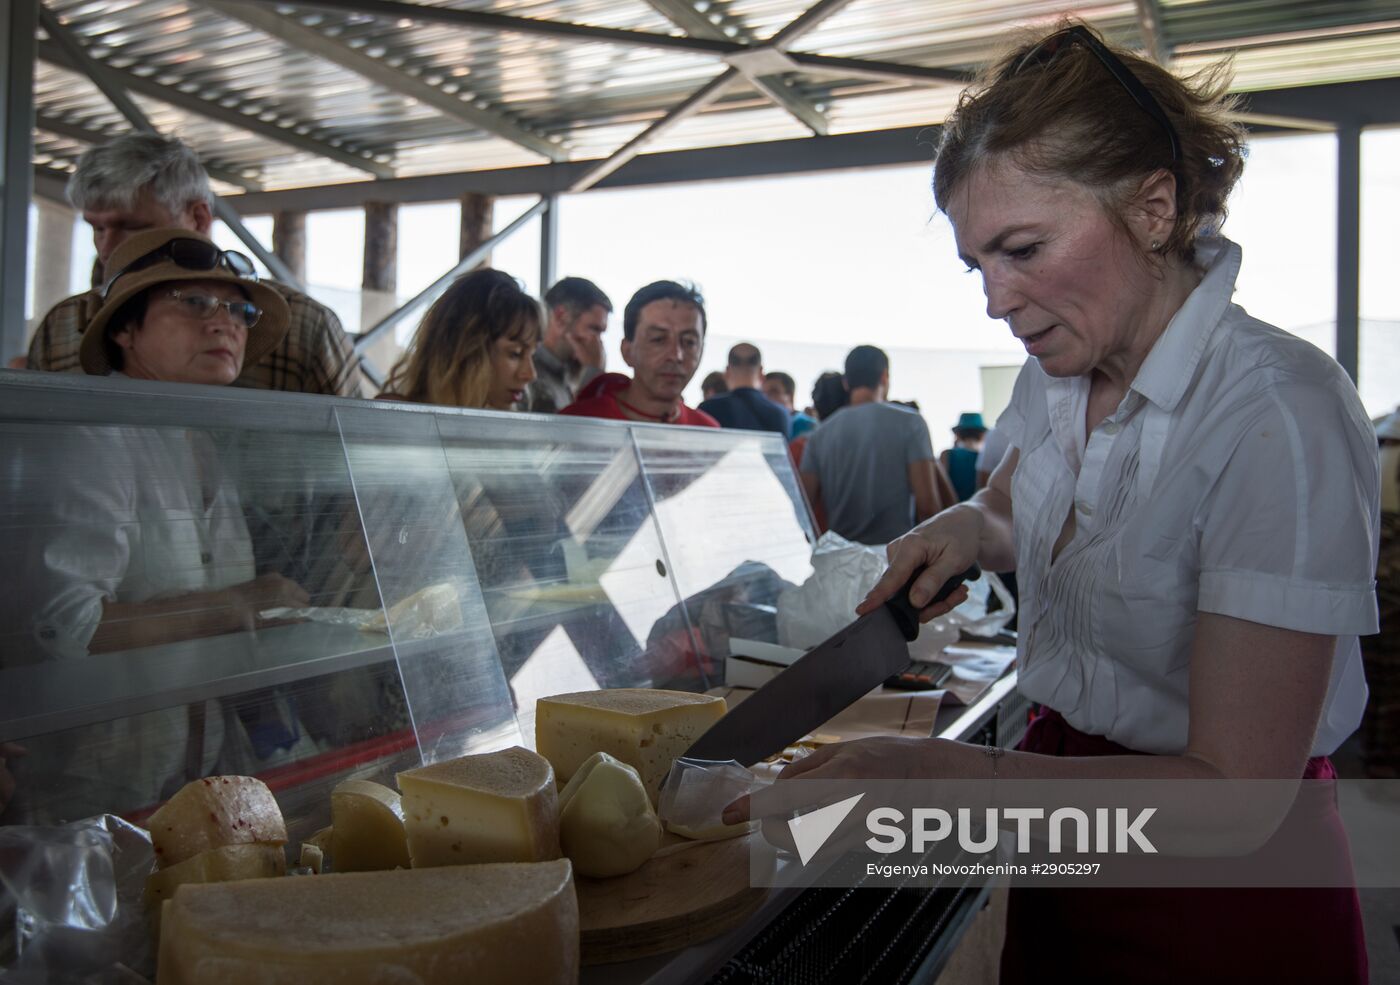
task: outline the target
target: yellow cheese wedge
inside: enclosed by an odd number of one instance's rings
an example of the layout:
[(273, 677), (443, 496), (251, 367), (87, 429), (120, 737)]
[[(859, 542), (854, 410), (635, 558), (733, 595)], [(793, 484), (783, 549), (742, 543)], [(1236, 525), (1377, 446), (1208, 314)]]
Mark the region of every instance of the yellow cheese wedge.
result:
[(548, 761), (527, 749), (513, 747), (499, 752), (461, 757), (397, 774), (402, 796), (409, 853), (413, 868), (481, 862), (532, 862), (560, 858), (556, 780)]
[(363, 780), (349, 780), (336, 785), (331, 794), (332, 822), (330, 852), (335, 872), (383, 870), (410, 866), (402, 806), (399, 793), (381, 784)]
[(591, 755), (602, 750), (637, 769), (653, 805), (657, 803), (660, 786), (674, 760), (727, 711), (721, 697), (693, 693), (650, 689), (614, 689), (556, 695), (538, 700), (536, 707), (536, 748), (550, 762), (561, 779), (567, 781)]
[(208, 850), (182, 862), (151, 874), (147, 879), (144, 899), (147, 906), (156, 905), (173, 896), (177, 886), (190, 883), (205, 883), (283, 876), (286, 870), (284, 848), (280, 845), (255, 843), (234, 845)]
[(636, 769), (601, 751), (591, 757), (572, 777), (559, 796), (561, 850), (570, 859), (579, 875), (601, 878), (621, 875), (637, 870), (659, 849), (662, 834), (661, 826)]
[(575, 985), (579, 971), (579, 920), (570, 862), (558, 860), (540, 863), (455, 866), (424, 870), (397, 870), (184, 886), (166, 906), (160, 948), (157, 985), (462, 985)]
[(247, 776), (212, 776), (188, 783), (148, 819), (147, 827), (151, 834), (157, 864), (162, 868), (175, 865), (210, 849), (236, 844), (265, 843), (285, 844), (287, 836), (283, 817), (274, 797), (263, 781)]

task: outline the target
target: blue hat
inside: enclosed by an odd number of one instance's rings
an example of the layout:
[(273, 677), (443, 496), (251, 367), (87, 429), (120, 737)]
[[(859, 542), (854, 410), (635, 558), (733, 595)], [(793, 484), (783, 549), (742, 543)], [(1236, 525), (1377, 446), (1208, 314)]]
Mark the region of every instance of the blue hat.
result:
[(952, 430), (957, 431), (981, 431), (985, 432), (987, 429), (983, 421), (982, 414), (973, 412), (971, 413), (962, 413), (959, 418), (958, 422)]

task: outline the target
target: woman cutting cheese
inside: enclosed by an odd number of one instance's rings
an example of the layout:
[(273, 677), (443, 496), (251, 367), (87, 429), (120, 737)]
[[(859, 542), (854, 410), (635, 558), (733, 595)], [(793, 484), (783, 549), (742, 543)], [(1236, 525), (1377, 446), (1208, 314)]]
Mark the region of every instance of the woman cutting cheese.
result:
[[(1126, 51), (1107, 49), (1090, 29), (1071, 25), (1016, 48), (965, 94), (945, 126), (933, 178), (936, 203), (950, 218), (961, 258), (983, 281), (989, 316), (1005, 320), (1030, 355), (998, 427), (1010, 433), (1012, 448), (986, 488), (889, 545), (890, 568), (858, 611), (875, 609), (922, 567), (910, 599), (921, 607), (943, 582), (975, 561), (995, 571), (1016, 569), (1021, 586), (1019, 688), (1042, 708), (1018, 749), (1007, 754), (943, 740), (866, 740), (828, 747), (784, 770), (784, 778), (1216, 779), (1333, 777), (1328, 755), (1357, 727), (1366, 697), (1356, 637), (1377, 630), (1374, 590), (1378, 480), (1375, 437), (1350, 380), (1329, 356), (1230, 304), (1242, 251), (1215, 233), (1242, 165), (1242, 133), (1228, 121), (1225, 76), (1213, 72), (1185, 81)], [(1354, 890), (1013, 890), (1002, 981), (1066, 981), (1366, 980), (1364, 940)], [(925, 620), (947, 612), (964, 594), (922, 611)]]

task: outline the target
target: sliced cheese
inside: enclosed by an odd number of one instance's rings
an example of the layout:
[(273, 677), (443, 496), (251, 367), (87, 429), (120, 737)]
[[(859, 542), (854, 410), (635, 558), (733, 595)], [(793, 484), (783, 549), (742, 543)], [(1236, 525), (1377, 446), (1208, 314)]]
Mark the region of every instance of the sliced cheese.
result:
[(497, 864), (339, 874), (182, 887), (166, 906), (158, 967), (157, 985), (461, 985), (576, 985), (579, 971), (579, 920), (570, 862), (560, 860), (529, 864)]
[(307, 842), (303, 842), (300, 849), (299, 866), (310, 870), (315, 874), (321, 874), (324, 868), (324, 850), (317, 845)]
[(144, 899), (148, 906), (154, 906), (173, 896), (178, 886), (193, 883), (207, 883), (280, 876), (286, 873), (285, 851), (281, 845), (255, 843), (234, 845), (208, 850), (182, 862), (153, 873), (147, 879)]
[(236, 844), (267, 843), (283, 844), (288, 840), (283, 817), (274, 797), (263, 781), (247, 776), (212, 776), (188, 783), (148, 819), (157, 864), (162, 868), (175, 865), (208, 850)]
[(621, 875), (637, 870), (659, 849), (662, 834), (661, 826), (636, 769), (601, 751), (584, 763), (561, 792), (559, 799), (561, 848), (580, 875), (602, 878)]
[(725, 713), (726, 706), (722, 697), (674, 691), (646, 689), (613, 689), (556, 695), (538, 700), (536, 707), (536, 748), (550, 762), (561, 779), (567, 781), (595, 752), (604, 752), (637, 769), (653, 805), (657, 803), (660, 787), (674, 760)]
[(409, 854), (414, 868), (481, 862), (531, 862), (560, 858), (556, 781), (548, 760), (526, 749), (513, 747), (499, 752), (461, 757), (398, 774), (404, 812)]
[(410, 863), (400, 794), (385, 785), (363, 780), (349, 780), (336, 785), (331, 794), (332, 822), (330, 852), (336, 872), (366, 871), (409, 867)]
[(758, 829), (760, 823), (756, 820), (730, 825), (717, 820), (712, 823), (701, 825), (691, 826), (671, 821), (666, 822), (665, 827), (667, 831), (695, 841), (717, 841), (742, 836)]

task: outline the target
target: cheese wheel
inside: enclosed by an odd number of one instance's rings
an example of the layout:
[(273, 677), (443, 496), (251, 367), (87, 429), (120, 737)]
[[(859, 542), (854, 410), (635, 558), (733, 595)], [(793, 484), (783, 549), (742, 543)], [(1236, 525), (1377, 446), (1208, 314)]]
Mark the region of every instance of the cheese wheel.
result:
[(560, 779), (566, 782), (593, 753), (602, 751), (637, 769), (653, 805), (657, 804), (660, 787), (674, 760), (683, 754), (695, 740), (724, 715), (727, 708), (722, 698), (695, 693), (650, 689), (614, 689), (555, 695), (538, 700), (536, 707), (536, 749), (549, 760)]
[(579, 966), (579, 918), (571, 868), (567, 859), (531, 864), (489, 864), (182, 886), (164, 908), (157, 985), (430, 985), (576, 985)]
[(336, 785), (331, 794), (332, 821), (330, 851), (335, 872), (382, 870), (410, 866), (403, 812), (399, 793), (381, 784), (363, 780), (349, 780)]
[(278, 876), (286, 874), (286, 860), (282, 845), (256, 843), (226, 846), (204, 852), (182, 862), (153, 873), (147, 879), (144, 898), (147, 906), (157, 905), (174, 895), (176, 889), (182, 884), (218, 882)]
[(208, 850), (235, 844), (267, 843), (282, 844), (288, 840), (283, 817), (274, 797), (263, 781), (247, 776), (212, 776), (188, 783), (148, 819), (148, 826), (157, 863), (162, 868), (175, 865)]
[(580, 875), (601, 878), (617, 876), (635, 871), (649, 859), (661, 845), (661, 826), (636, 769), (602, 752), (591, 757), (574, 775), (559, 796), (561, 848)]
[(497, 752), (461, 757), (397, 774), (402, 796), (409, 854), (413, 868), (481, 862), (532, 862), (560, 858), (555, 776), (547, 759), (519, 746)]

